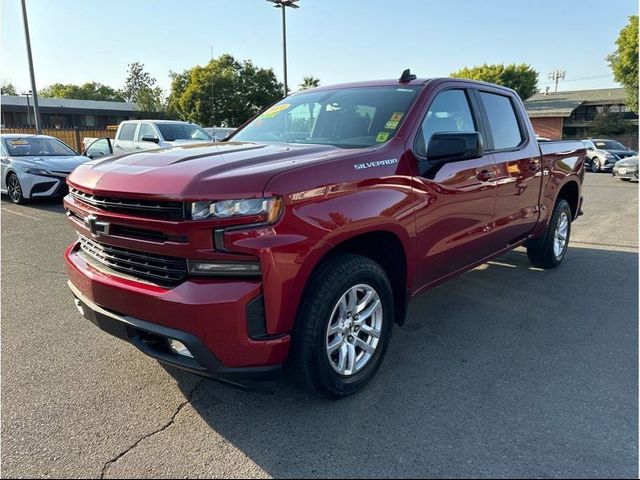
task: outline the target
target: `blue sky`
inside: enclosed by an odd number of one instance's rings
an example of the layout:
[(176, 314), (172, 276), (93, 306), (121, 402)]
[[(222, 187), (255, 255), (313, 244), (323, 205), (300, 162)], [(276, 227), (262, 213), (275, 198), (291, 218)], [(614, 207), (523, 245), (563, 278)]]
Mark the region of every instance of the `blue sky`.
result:
[[(368, 79), (395, 78), (408, 66), (421, 77), (444, 76), (461, 67), (487, 63), (529, 63), (539, 72), (541, 89), (550, 84), (547, 73), (557, 68), (566, 70), (568, 79), (560, 84), (559, 90), (616, 87), (604, 57), (613, 50), (619, 30), (626, 24), (628, 15), (637, 14), (637, 0), (448, 0), (300, 0), (301, 9), (287, 11), (289, 76), (290, 88), (295, 88), (305, 75), (317, 76), (325, 84)], [(168, 71), (179, 71), (209, 61), (212, 47), (214, 55), (230, 53), (240, 59), (251, 59), (259, 66), (273, 68), (282, 79), (281, 13), (264, 0), (27, 0), (37, 84), (39, 89), (54, 82), (77, 83), (96, 81), (118, 88), (123, 85), (128, 62), (141, 61), (164, 89), (169, 87)], [(29, 89), (28, 67), (19, 0), (1, 0), (0, 80), (13, 82), (21, 91)]]

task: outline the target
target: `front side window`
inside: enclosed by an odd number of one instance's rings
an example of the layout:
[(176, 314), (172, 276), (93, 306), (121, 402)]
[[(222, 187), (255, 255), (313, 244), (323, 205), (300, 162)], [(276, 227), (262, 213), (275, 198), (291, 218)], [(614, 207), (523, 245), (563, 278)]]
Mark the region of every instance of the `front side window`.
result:
[(73, 156), (78, 155), (73, 150), (57, 139), (45, 137), (24, 137), (20, 138), (14, 138), (6, 139), (6, 146), (9, 156), (15, 157), (26, 156)]
[(156, 133), (152, 126), (148, 124), (141, 124), (138, 135), (138, 140), (143, 140), (141, 139), (145, 136), (149, 136), (155, 138), (157, 137)]
[(420, 154), (425, 155), (431, 138), (434, 133), (447, 132), (466, 132), (468, 133), (477, 131), (467, 96), (464, 90), (457, 89), (441, 91), (435, 98), (431, 104), (423, 121), (421, 129), (422, 135), (420, 145), (418, 149)]
[(211, 140), (211, 137), (205, 130), (198, 126), (193, 124), (169, 123), (158, 123), (157, 126), (164, 140), (169, 142), (179, 140)]
[(486, 111), (493, 140), (494, 149), (498, 150), (514, 148), (521, 144), (523, 138), (514, 108), (510, 98), (506, 96), (484, 92), (480, 92), (480, 97)]
[(133, 141), (134, 139), (137, 124), (133, 123), (122, 124), (118, 138), (118, 139), (124, 141)]
[(262, 113), (234, 136), (233, 141), (264, 142), (274, 142), (331, 145), (344, 148), (360, 148), (379, 145), (393, 138), (413, 103), (421, 87), (392, 87), (362, 87), (305, 92), (287, 97)]
[(86, 156), (92, 158), (96, 158), (111, 154), (112, 153), (110, 147), (109, 141), (105, 138), (94, 141), (91, 145), (90, 145), (86, 152)]

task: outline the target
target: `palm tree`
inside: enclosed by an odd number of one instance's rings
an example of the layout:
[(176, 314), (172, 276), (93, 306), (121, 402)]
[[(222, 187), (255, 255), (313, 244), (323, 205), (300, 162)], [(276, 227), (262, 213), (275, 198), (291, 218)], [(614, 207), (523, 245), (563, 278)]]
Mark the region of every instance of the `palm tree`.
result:
[(303, 81), (299, 86), (301, 90), (305, 90), (317, 87), (320, 85), (320, 80), (317, 78), (310, 76), (305, 76), (304, 78), (303, 76)]

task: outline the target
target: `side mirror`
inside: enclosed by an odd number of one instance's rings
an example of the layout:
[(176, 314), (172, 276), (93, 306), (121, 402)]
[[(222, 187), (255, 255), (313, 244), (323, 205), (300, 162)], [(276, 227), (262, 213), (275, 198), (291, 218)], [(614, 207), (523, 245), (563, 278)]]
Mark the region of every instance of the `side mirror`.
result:
[(482, 157), (484, 151), (482, 137), (479, 132), (439, 132), (433, 134), (430, 139), (427, 149), (427, 160), (432, 164), (441, 164)]
[(149, 135), (143, 135), (141, 139), (141, 141), (145, 142), (149, 142), (158, 144), (159, 142), (159, 138)]
[(593, 151), (594, 149), (593, 147), (589, 146), (588, 145), (586, 149), (589, 151)]

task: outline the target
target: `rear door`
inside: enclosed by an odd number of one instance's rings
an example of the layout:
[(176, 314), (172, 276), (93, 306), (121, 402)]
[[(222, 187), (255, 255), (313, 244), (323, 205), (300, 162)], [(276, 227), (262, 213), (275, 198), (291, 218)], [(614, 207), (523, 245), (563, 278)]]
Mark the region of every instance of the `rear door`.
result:
[(536, 225), (539, 217), (539, 206), (543, 172), (539, 147), (536, 139), (527, 128), (526, 118), (522, 118), (523, 107), (519, 99), (514, 95), (502, 90), (482, 87), (475, 91), (488, 131), (486, 140), (487, 150), (493, 154), (497, 170), (496, 177), (496, 205), (494, 235), (497, 249), (504, 248), (526, 238)]
[(414, 183), (416, 193), (421, 197), (420, 207), (416, 210), (416, 239), (418, 287), (424, 287), (480, 261), (492, 253), (494, 249), (490, 237), (494, 218), (495, 196), (495, 168), (492, 154), (486, 154), (479, 158), (453, 162), (425, 169), (424, 165), (429, 165), (425, 155), (430, 138), (435, 132), (473, 132), (483, 130), (472, 93), (467, 89), (460, 87), (460, 83), (452, 83), (455, 87), (445, 87), (437, 92), (425, 111), (420, 130), (417, 134), (413, 150), (422, 166), (420, 175)]

